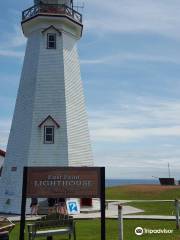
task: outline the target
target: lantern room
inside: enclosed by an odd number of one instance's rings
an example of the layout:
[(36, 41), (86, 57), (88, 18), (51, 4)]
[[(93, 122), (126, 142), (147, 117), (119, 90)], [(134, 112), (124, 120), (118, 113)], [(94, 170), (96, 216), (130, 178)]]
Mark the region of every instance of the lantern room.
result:
[(40, 3), (45, 4), (58, 4), (59, 5), (63, 4), (69, 7), (73, 7), (73, 0), (34, 0), (34, 3), (37, 4), (42, 4)]
[(66, 16), (72, 19), (76, 22), (82, 24), (82, 14), (75, 10), (73, 4), (73, 0), (34, 0), (34, 6), (31, 7), (22, 12), (22, 23), (35, 17), (39, 15), (52, 15), (57, 17), (58, 16)]

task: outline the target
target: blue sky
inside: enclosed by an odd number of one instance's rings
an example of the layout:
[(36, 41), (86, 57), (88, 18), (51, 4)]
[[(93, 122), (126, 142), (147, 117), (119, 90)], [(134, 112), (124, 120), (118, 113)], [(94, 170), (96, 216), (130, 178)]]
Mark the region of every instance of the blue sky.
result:
[[(110, 0), (85, 0), (84, 19), (84, 34), (78, 45), (81, 63), (81, 68), (89, 118), (89, 123), (93, 149), (95, 164), (107, 166), (107, 177), (116, 178), (149, 178), (153, 176), (168, 176), (167, 165), (170, 161), (173, 176), (180, 179), (180, 48), (180, 0)], [(6, 149), (7, 142), (21, 71), (26, 42), (20, 30), (21, 10), (33, 5), (31, 0), (8, 0), (0, 2), (0, 25), (1, 29), (0, 48), (0, 101), (1, 105), (0, 118), (0, 148)]]

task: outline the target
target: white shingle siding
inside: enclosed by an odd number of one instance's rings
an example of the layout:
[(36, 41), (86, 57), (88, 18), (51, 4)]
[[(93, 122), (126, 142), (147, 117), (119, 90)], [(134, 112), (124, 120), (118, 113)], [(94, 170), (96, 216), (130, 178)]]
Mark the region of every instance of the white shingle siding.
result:
[(91, 166), (93, 163), (89, 136), (87, 115), (86, 111), (81, 78), (80, 71), (79, 59), (77, 53), (76, 40), (67, 34), (63, 33), (63, 40), (64, 52), (63, 50), (64, 58), (64, 69), (65, 85), (66, 107), (67, 125), (68, 147), (69, 161), (70, 165), (75, 166)]
[[(45, 27), (45, 23), (39, 24), (29, 36), (27, 46), (24, 62), (15, 110), (7, 148), (6, 158), (0, 182), (0, 190), (1, 194), (0, 201), (0, 212), (5, 211), (7, 212), (20, 213), (23, 170), (23, 166), (92, 166), (93, 164), (88, 127), (88, 122), (85, 107), (78, 55), (77, 53), (76, 40), (72, 35), (67, 33), (67, 25), (65, 33), (63, 31), (61, 36), (55, 29), (51, 28), (46, 32), (42, 34), (42, 31)], [(55, 140), (54, 144), (44, 144), (44, 125), (55, 125)], [(46, 46), (47, 33), (57, 33), (57, 49), (47, 49)], [(50, 119), (39, 128), (39, 124), (50, 114), (61, 127), (57, 128), (53, 121)], [(7, 199), (11, 199), (12, 203), (8, 208), (5, 204)], [(11, 171), (11, 167), (18, 167), (16, 172)], [(50, 24), (46, 21), (46, 27)], [(55, 23), (57, 29), (57, 20)], [(62, 30), (62, 23), (60, 27)]]
[[(31, 140), (30, 145), (29, 152), (28, 165), (47, 166), (68, 166), (68, 150), (67, 141), (66, 118), (65, 100), (64, 81), (64, 74), (63, 53), (62, 37), (55, 30), (51, 29), (42, 35), (41, 36), (40, 52), (37, 70), (37, 81), (35, 93), (35, 99), (33, 115), (32, 130)], [(55, 142), (53, 145), (43, 144), (39, 136), (43, 134), (44, 130), (42, 125), (42, 129), (38, 129), (38, 125), (49, 115), (50, 115), (61, 125), (60, 129), (55, 128)], [(47, 33), (57, 33), (57, 49), (47, 49), (46, 47)]]
[[(0, 188), (2, 196), (0, 200), (0, 211), (4, 211), (4, 203), (8, 198), (12, 199), (13, 203), (10, 209), (6, 207), (6, 211), (15, 212), (16, 210), (19, 211), (21, 202), (22, 182), (22, 177), (23, 175), (22, 168), (27, 165), (28, 152), (29, 148), (29, 142), (31, 133), (32, 121), (32, 117), (34, 98), (34, 92), (36, 79), (37, 63), (39, 52), (39, 48), (40, 44), (39, 40), (39, 36), (37, 33), (33, 33), (31, 37), (28, 41), (27, 46), (19, 88), (11, 129), (9, 137), (6, 155), (5, 162), (2, 173), (2, 177), (0, 181)], [(11, 169), (13, 167), (17, 167), (17, 171), (12, 173)], [(3, 198), (4, 193), (4, 200)]]

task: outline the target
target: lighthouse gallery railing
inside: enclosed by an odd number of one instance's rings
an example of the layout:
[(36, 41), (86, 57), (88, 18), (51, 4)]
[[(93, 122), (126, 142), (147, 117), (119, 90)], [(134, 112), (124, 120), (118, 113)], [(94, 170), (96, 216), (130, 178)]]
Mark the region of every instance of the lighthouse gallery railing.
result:
[(76, 21), (80, 23), (82, 23), (82, 14), (81, 14), (73, 9), (64, 4), (60, 5), (61, 4), (37, 4), (39, 5), (35, 5), (22, 12), (22, 21), (25, 21), (39, 14), (45, 14), (58, 15), (65, 15), (69, 16), (75, 20)]

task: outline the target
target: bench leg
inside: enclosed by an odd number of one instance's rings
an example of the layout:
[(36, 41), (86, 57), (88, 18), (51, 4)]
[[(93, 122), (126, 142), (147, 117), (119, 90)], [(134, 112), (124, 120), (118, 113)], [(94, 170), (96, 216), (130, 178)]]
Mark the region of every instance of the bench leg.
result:
[(29, 236), (28, 240), (34, 240), (34, 238), (32, 234), (30, 232), (28, 235), (28, 238)]
[(75, 226), (74, 224), (73, 234), (74, 240), (76, 240), (76, 233)]
[(48, 236), (47, 239), (48, 240), (53, 240), (53, 237), (52, 236)]
[(71, 232), (69, 235), (69, 240), (71, 240)]
[(30, 233), (28, 235), (28, 240), (31, 240), (32, 239)]

